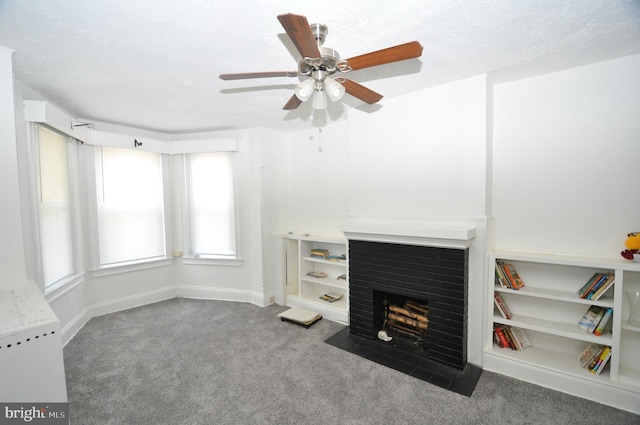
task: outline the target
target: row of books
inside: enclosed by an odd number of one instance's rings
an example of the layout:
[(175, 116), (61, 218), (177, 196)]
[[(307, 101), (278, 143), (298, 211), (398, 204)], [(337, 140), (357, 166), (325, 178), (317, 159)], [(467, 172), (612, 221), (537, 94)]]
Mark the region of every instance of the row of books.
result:
[(613, 313), (613, 309), (599, 306), (590, 306), (589, 308), (578, 322), (580, 328), (588, 332), (598, 336), (602, 335), (605, 327)]
[[(612, 287), (615, 281), (615, 275), (611, 272), (596, 272), (577, 292), (580, 298), (592, 300), (599, 300), (607, 290)], [(517, 290), (523, 288), (525, 285), (522, 279), (517, 272), (513, 264), (505, 262), (501, 260), (496, 260), (495, 271), (495, 282), (502, 287)]]
[[(602, 334), (613, 313), (613, 308), (594, 306), (590, 306), (578, 322), (579, 327), (587, 332), (592, 333), (597, 336), (603, 335)], [(509, 320), (512, 319), (513, 315), (512, 310), (499, 292), (494, 292), (494, 305), (502, 317)]]
[(530, 341), (525, 333), (524, 329), (505, 325), (494, 325), (494, 339), (500, 348), (509, 348), (513, 350), (522, 351), (531, 345)]
[(310, 250), (310, 257), (315, 258), (325, 259), (331, 261), (346, 261), (346, 254), (338, 255), (331, 255), (329, 250), (325, 249), (318, 248), (314, 248)]
[(615, 280), (614, 274), (610, 272), (606, 273), (602, 273), (596, 272), (577, 292), (581, 299), (598, 300), (613, 284)]
[(580, 365), (594, 374), (600, 374), (603, 370), (611, 356), (611, 347), (605, 345), (590, 343), (581, 354), (578, 358)]
[(512, 312), (510, 308), (504, 299), (499, 292), (494, 292), (494, 303), (497, 309), (503, 318), (510, 320), (513, 316)]
[(498, 284), (502, 287), (507, 288), (518, 290), (525, 286), (524, 282), (522, 280), (518, 274), (513, 264), (509, 263), (505, 263), (504, 261), (496, 260), (495, 275), (495, 279)]

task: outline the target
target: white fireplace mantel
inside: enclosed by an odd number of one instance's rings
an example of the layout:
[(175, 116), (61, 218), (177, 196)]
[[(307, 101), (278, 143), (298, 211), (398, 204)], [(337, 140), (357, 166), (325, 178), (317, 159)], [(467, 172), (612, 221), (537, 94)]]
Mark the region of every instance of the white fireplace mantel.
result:
[(471, 244), (471, 240), (476, 236), (476, 227), (471, 225), (464, 225), (438, 224), (417, 227), (413, 226), (385, 225), (369, 224), (346, 224), (340, 227), (341, 230), (349, 240), (356, 240), (427, 246), (464, 249), (468, 248)]

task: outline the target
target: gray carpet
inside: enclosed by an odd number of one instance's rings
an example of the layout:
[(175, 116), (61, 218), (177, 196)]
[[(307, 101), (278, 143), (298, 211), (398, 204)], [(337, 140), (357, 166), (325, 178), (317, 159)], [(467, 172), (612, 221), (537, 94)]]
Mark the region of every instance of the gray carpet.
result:
[(344, 327), (324, 319), (307, 329), (280, 320), (276, 315), (287, 308), (274, 305), (265, 308), (243, 303), (181, 299), (174, 299), (92, 319), (65, 347), (64, 352), (72, 424), (297, 424), (563, 424), (640, 424), (640, 416), (488, 372), (483, 373), (472, 397), (462, 396), (369, 361), (323, 342)]

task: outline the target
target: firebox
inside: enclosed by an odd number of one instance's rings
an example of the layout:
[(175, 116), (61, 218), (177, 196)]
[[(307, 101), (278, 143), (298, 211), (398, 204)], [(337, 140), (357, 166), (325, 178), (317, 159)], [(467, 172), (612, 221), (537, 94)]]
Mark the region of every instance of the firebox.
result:
[(429, 321), (428, 316), (428, 301), (380, 291), (374, 291), (374, 323), (378, 323), (380, 330), (377, 338), (383, 340), (394, 347), (419, 355), (426, 356), (427, 348), (427, 337)]

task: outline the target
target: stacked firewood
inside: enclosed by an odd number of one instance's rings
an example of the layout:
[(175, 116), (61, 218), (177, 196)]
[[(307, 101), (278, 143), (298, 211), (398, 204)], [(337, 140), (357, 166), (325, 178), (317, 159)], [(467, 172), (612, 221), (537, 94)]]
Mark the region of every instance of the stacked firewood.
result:
[(387, 321), (388, 326), (402, 334), (420, 339), (424, 337), (428, 326), (428, 309), (426, 305), (419, 304), (411, 300), (407, 300), (402, 306), (393, 304), (388, 306)]

